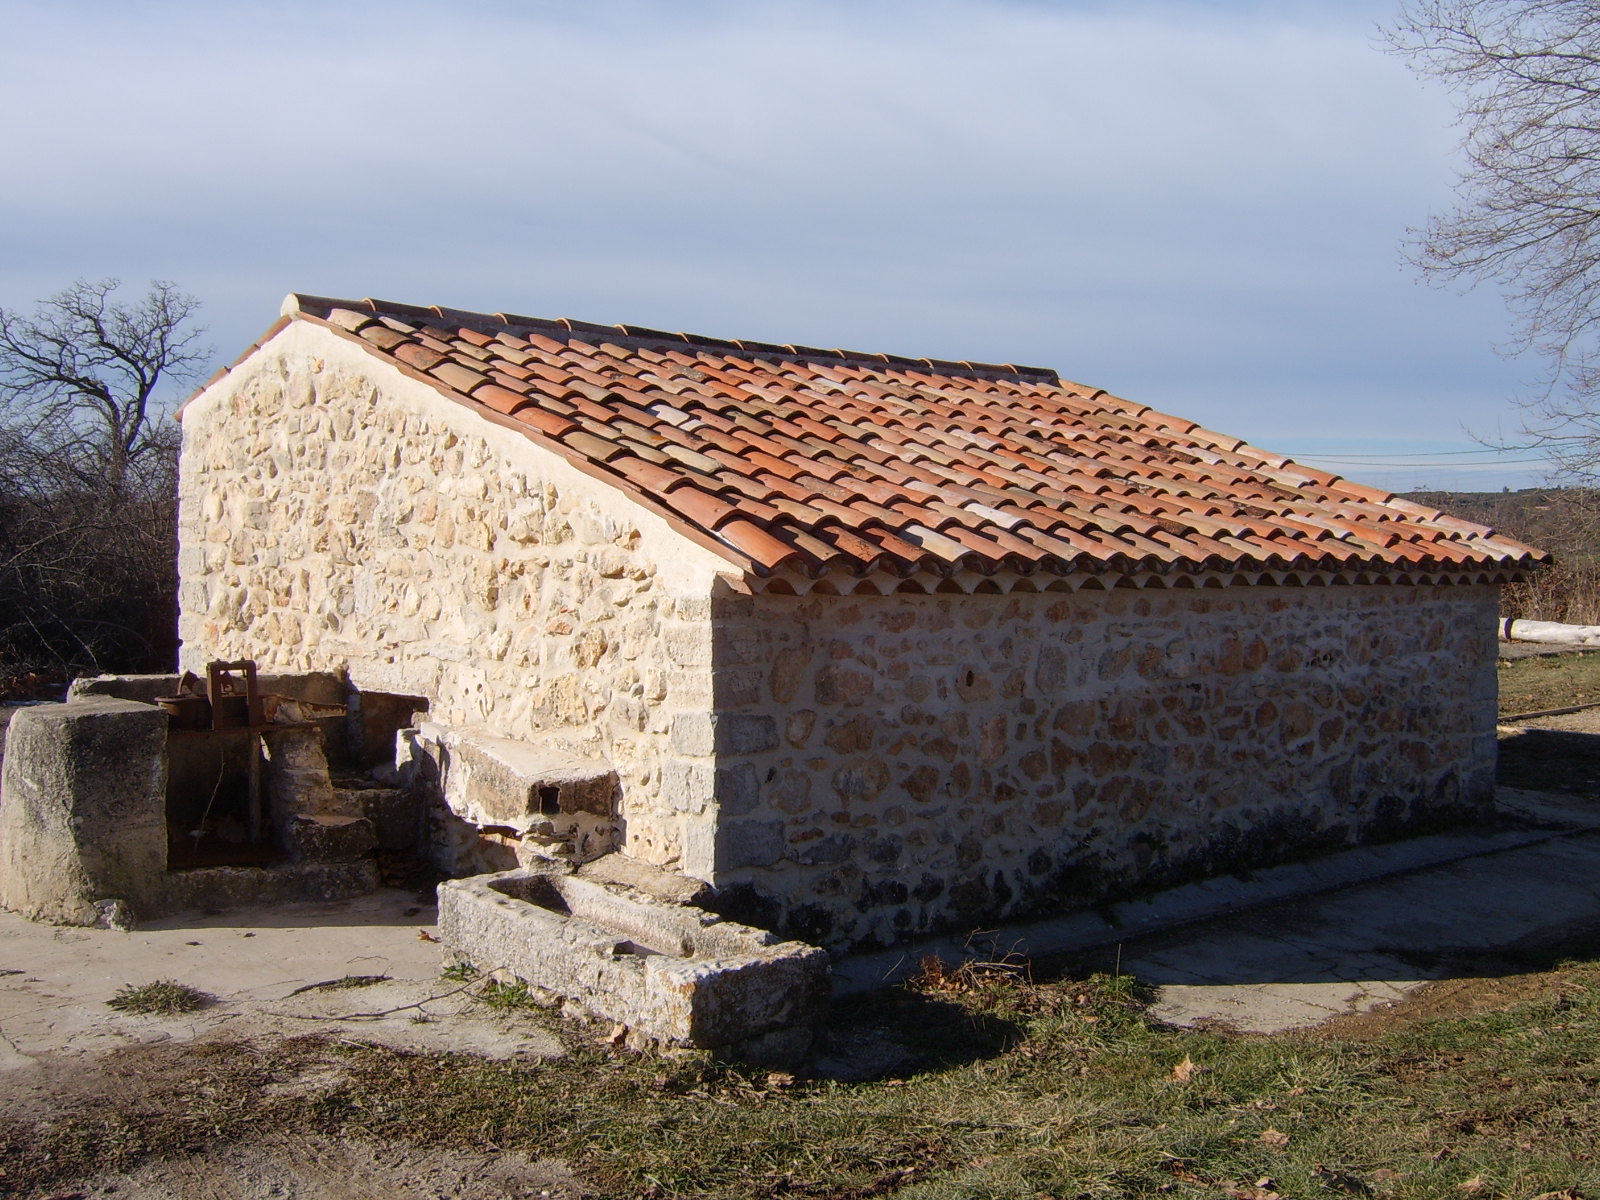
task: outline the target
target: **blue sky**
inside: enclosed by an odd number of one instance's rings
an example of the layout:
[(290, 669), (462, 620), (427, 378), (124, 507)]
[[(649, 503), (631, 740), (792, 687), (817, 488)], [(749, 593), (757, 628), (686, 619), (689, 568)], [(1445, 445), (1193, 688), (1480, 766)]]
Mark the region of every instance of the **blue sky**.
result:
[(1, 0), (0, 306), (24, 308), (76, 278), (170, 279), (199, 297), (220, 364), (255, 340), (289, 290), (655, 326), (721, 336), (1038, 365), (1382, 487), (1523, 487), (1543, 477), (1530, 452), (1488, 456), (1471, 436), (1515, 433), (1515, 398), (1537, 367), (1496, 356), (1510, 329), (1498, 296), (1423, 286), (1400, 259), (1405, 231), (1450, 202), (1458, 138), (1449, 101), (1376, 47), (1390, 2), (1163, 3), (1026, 0), (629, 0), (367, 3)]

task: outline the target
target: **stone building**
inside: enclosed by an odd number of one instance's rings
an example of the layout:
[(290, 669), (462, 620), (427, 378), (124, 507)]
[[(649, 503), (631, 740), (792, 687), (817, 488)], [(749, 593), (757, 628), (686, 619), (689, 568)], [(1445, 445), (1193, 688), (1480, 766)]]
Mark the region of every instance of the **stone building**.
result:
[(710, 883), (729, 912), (831, 946), (868, 944), (1470, 817), (1490, 802), (1495, 754), (1494, 622), (1498, 587), (1534, 564), (1534, 551), (1479, 528), (1034, 368), (900, 358), (386, 303), (289, 296), (282, 320), (182, 410), (181, 665), (252, 656), (274, 672), (339, 671), (365, 696), (426, 700), (427, 720), (402, 734), (402, 757), (433, 765), (457, 834), (441, 854), (460, 869), (540, 857), (624, 855)]

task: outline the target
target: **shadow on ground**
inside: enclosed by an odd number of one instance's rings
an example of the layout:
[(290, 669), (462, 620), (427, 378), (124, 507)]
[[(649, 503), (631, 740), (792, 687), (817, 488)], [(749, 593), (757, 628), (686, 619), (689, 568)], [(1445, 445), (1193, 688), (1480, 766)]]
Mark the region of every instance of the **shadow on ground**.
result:
[(835, 1002), (808, 1069), (815, 1077), (845, 1082), (863, 1082), (946, 1068), (996, 1056), (1023, 1038), (1022, 1028), (1007, 1019), (974, 1011), (950, 1001), (899, 987)]
[(1500, 737), (1497, 781), (1501, 786), (1600, 798), (1600, 734), (1565, 729), (1521, 728)]

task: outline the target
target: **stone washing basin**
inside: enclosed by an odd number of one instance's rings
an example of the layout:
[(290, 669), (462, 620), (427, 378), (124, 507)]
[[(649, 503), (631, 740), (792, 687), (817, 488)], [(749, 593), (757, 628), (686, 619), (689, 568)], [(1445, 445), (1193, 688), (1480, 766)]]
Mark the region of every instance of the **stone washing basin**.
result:
[(523, 869), (450, 881), (440, 885), (439, 937), (449, 952), (482, 970), (508, 973), (654, 1039), (739, 1055), (747, 1043), (806, 1034), (825, 1007), (830, 990), (829, 959), (824, 950), (730, 921), (695, 906), (665, 901), (628, 887), (551, 871)]

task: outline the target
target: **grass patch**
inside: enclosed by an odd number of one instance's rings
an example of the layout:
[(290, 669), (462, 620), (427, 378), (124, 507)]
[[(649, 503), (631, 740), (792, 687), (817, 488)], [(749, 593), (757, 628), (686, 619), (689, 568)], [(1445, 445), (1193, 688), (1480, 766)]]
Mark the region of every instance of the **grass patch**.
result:
[(1600, 653), (1571, 653), (1500, 660), (1498, 668), (1499, 690), (1499, 711), (1502, 717), (1522, 713), (1543, 711), (1600, 701)]
[(125, 984), (106, 1002), (108, 1006), (120, 1011), (144, 1015), (170, 1015), (194, 1011), (215, 1003), (215, 997), (191, 986), (170, 980), (160, 980), (141, 985)]
[(519, 979), (506, 980), (491, 978), (485, 982), (476, 994), (478, 999), (492, 1009), (504, 1011), (511, 1010), (542, 1009), (550, 1007), (547, 1003), (541, 1003), (528, 983)]
[[(841, 1004), (829, 1020), (823, 1058), (853, 1062), (883, 1056), (878, 1077), (856, 1083), (739, 1069), (695, 1055), (646, 1055), (583, 1043), (562, 1059), (533, 1063), (397, 1052), (331, 1040), (301, 1038), (266, 1046), (139, 1048), (140, 1098), (117, 1102), (95, 1094), (43, 1127), (0, 1120), (0, 1189), (26, 1190), (153, 1155), (247, 1139), (267, 1121), (331, 1136), (479, 1150), (493, 1146), (566, 1161), (601, 1195), (624, 1197), (902, 1197), (906, 1200), (976, 1200), (980, 1197), (1177, 1197), (1201, 1200), (1345, 1197), (1532, 1197), (1553, 1192), (1600, 1198), (1600, 966), (1585, 962), (1529, 978), (1514, 1006), (1462, 1017), (1391, 1023), (1362, 1037), (1332, 1029), (1266, 1037), (1168, 1029), (1147, 1016), (1147, 992), (1128, 976), (1032, 981), (1025, 970), (926, 969), (919, 985)], [(338, 1065), (340, 1085), (312, 1095), (284, 1095), (264, 1085), (300, 1076), (317, 1061)]]

